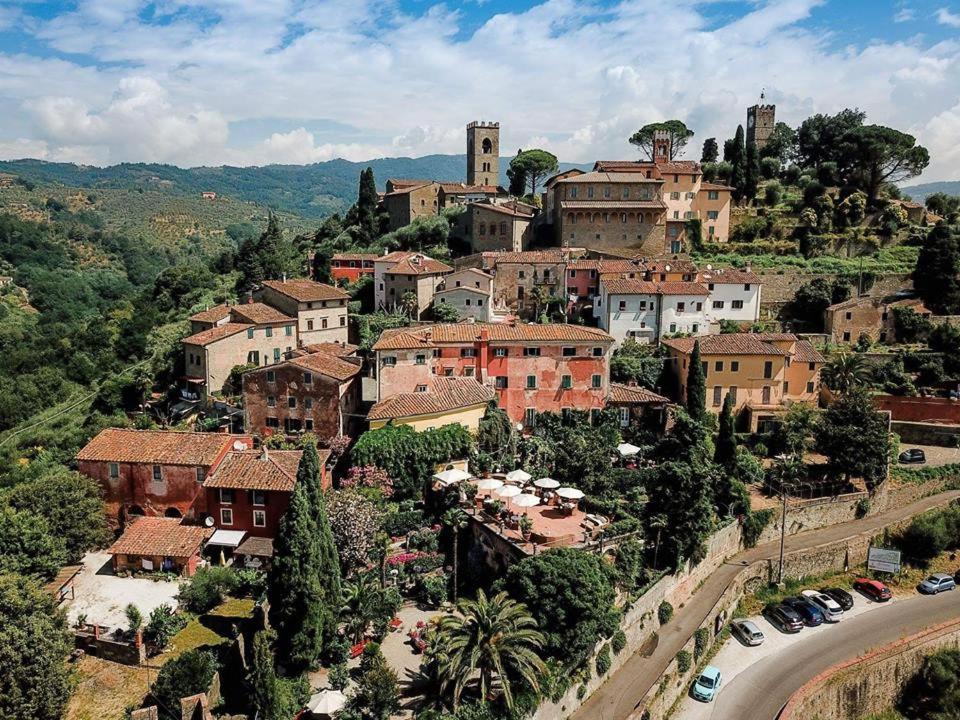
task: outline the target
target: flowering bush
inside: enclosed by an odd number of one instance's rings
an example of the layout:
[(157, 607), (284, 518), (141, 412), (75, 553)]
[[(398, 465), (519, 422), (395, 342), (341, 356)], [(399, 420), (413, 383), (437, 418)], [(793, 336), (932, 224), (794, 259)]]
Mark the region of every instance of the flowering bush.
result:
[(407, 566), (406, 569), (415, 573), (424, 573), (442, 566), (444, 561), (443, 553), (423, 552), (408, 552), (392, 556), (387, 559), (387, 563), (389, 567)]
[(371, 502), (353, 491), (342, 490), (333, 494), (328, 509), (329, 520), (341, 565), (344, 571), (348, 573), (353, 569), (367, 565), (375, 545), (375, 538), (380, 526), (380, 514)]
[(382, 496), (387, 498), (393, 495), (393, 485), (392, 480), (386, 472), (378, 467), (369, 465), (367, 466), (352, 467), (347, 475), (341, 482), (341, 488), (348, 489), (372, 488), (379, 490)]

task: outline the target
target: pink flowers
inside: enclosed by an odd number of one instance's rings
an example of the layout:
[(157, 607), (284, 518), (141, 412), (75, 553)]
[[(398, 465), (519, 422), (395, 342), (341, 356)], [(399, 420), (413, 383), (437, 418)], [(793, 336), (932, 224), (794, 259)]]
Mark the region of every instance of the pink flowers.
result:
[(387, 565), (394, 567), (399, 565), (403, 565), (416, 560), (437, 558), (441, 556), (441, 553), (414, 552), (408, 552), (395, 555), (387, 558)]

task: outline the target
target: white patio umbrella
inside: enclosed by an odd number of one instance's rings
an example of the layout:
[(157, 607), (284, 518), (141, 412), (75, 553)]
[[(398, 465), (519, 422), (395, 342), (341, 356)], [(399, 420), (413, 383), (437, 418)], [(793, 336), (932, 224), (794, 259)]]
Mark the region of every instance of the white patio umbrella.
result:
[(466, 480), (472, 477), (470, 473), (459, 469), (454, 468), (434, 474), (433, 478), (435, 479), (444, 485), (447, 486)]
[(621, 457), (626, 457), (636, 455), (642, 448), (629, 443), (622, 443), (617, 446), (617, 450)]
[(514, 486), (504, 486), (494, 491), (499, 496), (505, 498), (512, 498), (521, 494), (522, 491), (518, 487)]
[(489, 478), (478, 481), (476, 485), (478, 489), (487, 491), (494, 490), (503, 486), (504, 482), (498, 479)]
[(518, 495), (514, 498), (513, 503), (515, 506), (526, 508), (535, 506), (540, 504), (540, 498), (535, 495), (527, 493)]
[(347, 700), (346, 696), (342, 692), (335, 690), (325, 690), (311, 696), (307, 704), (307, 709), (312, 716), (330, 718), (345, 707)]
[(559, 487), (561, 483), (551, 478), (543, 478), (536, 480), (533, 484), (537, 487), (544, 489), (554, 489)]
[(506, 480), (512, 482), (523, 484), (529, 481), (532, 477), (530, 474), (521, 469), (515, 469), (506, 474)]
[(585, 496), (584, 492), (578, 489), (569, 487), (563, 487), (556, 490), (556, 494), (564, 499), (577, 500), (581, 499)]

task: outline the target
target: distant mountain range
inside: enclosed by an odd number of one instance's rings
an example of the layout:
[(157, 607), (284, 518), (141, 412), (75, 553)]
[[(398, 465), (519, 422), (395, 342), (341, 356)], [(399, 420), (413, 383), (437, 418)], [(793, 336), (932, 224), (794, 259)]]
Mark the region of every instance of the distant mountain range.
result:
[(904, 194), (910, 196), (914, 201), (923, 203), (927, 197), (936, 193), (941, 192), (950, 195), (960, 195), (960, 181), (946, 181), (940, 182), (925, 183), (900, 188)]
[[(356, 200), (359, 172), (368, 166), (373, 168), (378, 187), (382, 191), (387, 178), (427, 178), (452, 181), (465, 181), (466, 155), (430, 155), (418, 158), (385, 158), (362, 162), (352, 162), (340, 159), (307, 165), (272, 165), (260, 167), (200, 167), (187, 169), (161, 164), (126, 163), (103, 168), (34, 160), (0, 161), (0, 173), (8, 173), (37, 184), (51, 184), (72, 187), (162, 191), (180, 195), (212, 191), (241, 200), (247, 200), (310, 218), (320, 218), (346, 209)], [(506, 172), (511, 158), (500, 158), (501, 183), (507, 185)], [(577, 167), (589, 170), (589, 166), (560, 163), (561, 170)]]

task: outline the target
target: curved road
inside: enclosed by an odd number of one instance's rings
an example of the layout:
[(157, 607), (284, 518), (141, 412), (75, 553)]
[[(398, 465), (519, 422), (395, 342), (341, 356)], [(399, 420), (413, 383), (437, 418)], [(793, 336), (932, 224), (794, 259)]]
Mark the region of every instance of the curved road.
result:
[[(637, 652), (615, 673), (571, 716), (572, 720), (623, 720), (632, 714), (649, 690), (657, 684), (668, 665), (691, 637), (713, 608), (718, 599), (744, 566), (758, 560), (776, 557), (779, 549), (779, 541), (774, 541), (743, 552), (733, 557), (708, 576), (686, 604), (676, 611), (672, 620), (658, 630), (659, 641), (651, 656), (645, 657)], [(949, 491), (921, 499), (909, 505), (891, 509), (878, 514), (849, 522), (800, 533), (786, 538), (785, 553), (790, 553), (849, 538), (866, 531), (875, 531), (889, 524), (960, 498), (960, 491)]]
[(774, 720), (791, 695), (807, 682), (833, 665), (853, 659), (875, 648), (888, 644), (932, 626), (960, 617), (960, 590), (929, 597), (920, 595), (898, 600), (889, 607), (846, 619), (825, 632), (815, 634), (759, 661), (735, 677), (727, 687), (721, 687), (710, 716), (711, 720), (735, 720), (742, 717), (757, 720)]

